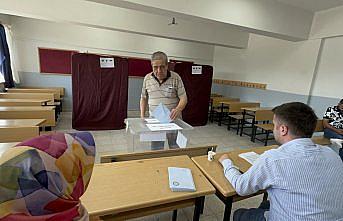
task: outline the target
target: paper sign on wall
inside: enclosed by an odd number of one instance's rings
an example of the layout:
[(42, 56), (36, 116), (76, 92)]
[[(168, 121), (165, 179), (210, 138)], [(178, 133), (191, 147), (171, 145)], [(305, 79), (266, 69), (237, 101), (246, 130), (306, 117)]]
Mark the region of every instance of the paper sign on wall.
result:
[(103, 68), (114, 68), (114, 58), (108, 58), (100, 57), (100, 67)]
[(202, 74), (202, 66), (192, 66), (192, 74)]

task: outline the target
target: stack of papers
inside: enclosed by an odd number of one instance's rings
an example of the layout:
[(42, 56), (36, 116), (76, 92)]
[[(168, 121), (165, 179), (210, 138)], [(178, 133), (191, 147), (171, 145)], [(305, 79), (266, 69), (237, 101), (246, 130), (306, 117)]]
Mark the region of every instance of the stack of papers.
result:
[(174, 123), (166, 123), (162, 124), (146, 124), (147, 127), (152, 131), (167, 131), (178, 130), (182, 130), (182, 128), (176, 124)]
[(145, 121), (146, 122), (150, 124), (155, 123), (160, 123), (160, 121), (154, 118), (146, 118)]
[(242, 153), (238, 155), (240, 157), (248, 162), (253, 165), (258, 159), (260, 156), (260, 155), (254, 152), (245, 152), (247, 153)]
[(188, 168), (168, 167), (169, 180), (169, 184), (170, 188), (173, 192), (192, 192), (196, 191), (196, 190), (192, 175), (191, 170)]
[(155, 109), (152, 114), (152, 116), (156, 119), (161, 123), (167, 123), (171, 122), (170, 115), (170, 111), (166, 106), (161, 103), (155, 108)]

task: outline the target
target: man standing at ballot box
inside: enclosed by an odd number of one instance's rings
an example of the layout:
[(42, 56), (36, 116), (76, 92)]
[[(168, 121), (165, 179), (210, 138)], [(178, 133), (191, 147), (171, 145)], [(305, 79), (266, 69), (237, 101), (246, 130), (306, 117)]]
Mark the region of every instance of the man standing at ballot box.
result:
[(269, 201), (263, 201), (259, 208), (247, 209), (239, 209), (235, 211), (233, 221), (286, 221), (321, 220), (330, 221), (343, 220), (343, 164), (339, 156), (329, 147), (317, 145), (312, 142), (311, 137), (315, 129), (317, 121), (317, 117), (312, 109), (303, 103), (294, 102), (281, 105), (273, 109), (274, 115), (273, 121), (274, 125), (273, 133), (276, 141), (282, 145), (278, 148), (267, 151), (258, 158), (253, 164), (248, 171), (242, 175), (225, 153), (219, 160), (224, 168), (224, 174), (239, 195), (249, 195), (255, 193), (260, 190), (264, 190), (268, 191)]
[[(159, 51), (154, 53), (151, 58), (151, 63), (153, 72), (146, 75), (143, 82), (141, 97), (140, 102), (140, 115), (142, 119), (144, 119), (146, 110), (148, 105), (149, 111), (150, 117), (156, 107), (161, 103), (167, 107), (171, 111), (170, 118), (172, 120), (179, 118), (181, 118), (183, 109), (184, 109), (187, 103), (187, 97), (183, 82), (180, 76), (176, 73), (168, 70), (168, 56), (163, 52)], [(170, 148), (177, 148), (178, 146), (176, 142), (177, 133), (167, 133), (168, 144)], [(155, 141), (152, 144), (152, 149), (162, 149), (165, 142)]]

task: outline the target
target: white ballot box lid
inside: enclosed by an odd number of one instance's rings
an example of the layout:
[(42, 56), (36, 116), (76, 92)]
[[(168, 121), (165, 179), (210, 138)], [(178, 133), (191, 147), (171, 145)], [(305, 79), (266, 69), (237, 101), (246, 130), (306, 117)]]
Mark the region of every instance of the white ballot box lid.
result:
[[(149, 123), (143, 119), (139, 118), (128, 118), (123, 122), (125, 122), (127, 129), (131, 134), (136, 135), (147, 132), (151, 132), (147, 125)], [(174, 123), (182, 129), (177, 129), (180, 130), (192, 130), (193, 128), (192, 126), (180, 119), (177, 119), (173, 121), (170, 123)], [(174, 131), (176, 130), (172, 130), (170, 131)]]

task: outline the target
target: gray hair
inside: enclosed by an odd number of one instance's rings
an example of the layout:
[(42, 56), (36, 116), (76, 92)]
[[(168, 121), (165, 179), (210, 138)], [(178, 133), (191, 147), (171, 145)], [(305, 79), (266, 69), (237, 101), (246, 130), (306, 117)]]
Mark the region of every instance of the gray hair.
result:
[(164, 52), (158, 51), (156, 52), (154, 52), (151, 57), (151, 61), (159, 60), (163, 60), (165, 64), (168, 64), (168, 57)]

